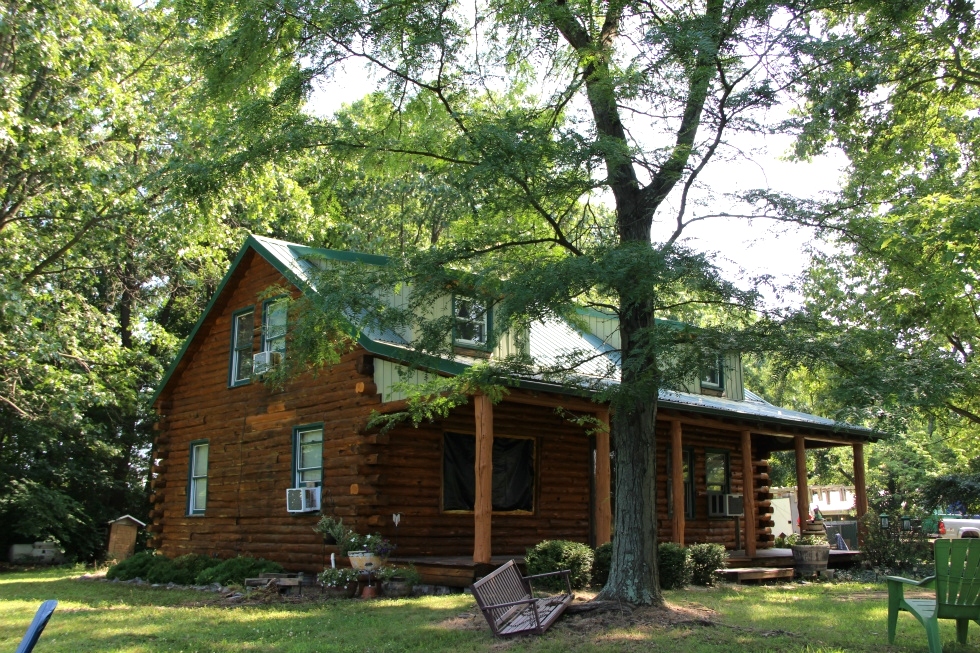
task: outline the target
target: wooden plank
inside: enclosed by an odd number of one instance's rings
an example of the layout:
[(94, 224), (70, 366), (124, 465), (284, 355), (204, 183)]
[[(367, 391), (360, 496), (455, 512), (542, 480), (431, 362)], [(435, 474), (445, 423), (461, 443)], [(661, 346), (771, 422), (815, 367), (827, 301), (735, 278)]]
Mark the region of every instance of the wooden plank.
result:
[(805, 443), (803, 436), (795, 436), (795, 454), (797, 485), (797, 500), (801, 526), (807, 519), (809, 514), (810, 498), (807, 482)]
[(757, 525), (755, 504), (754, 475), (751, 444), (751, 431), (741, 431), (741, 448), (743, 464), (743, 499), (745, 519), (743, 519), (745, 532), (745, 551), (748, 556), (754, 556), (756, 552), (757, 540), (756, 529)]
[(492, 453), (494, 432), (493, 431), (493, 406), (488, 396), (481, 394), (474, 397), (476, 439), (475, 450), (475, 490), (474, 513), (474, 545), (473, 562), (478, 563), (489, 563), (491, 558), (492, 475), (493, 469)]
[(747, 581), (773, 580), (780, 579), (792, 580), (794, 576), (794, 568), (778, 567), (750, 567), (746, 568), (730, 568), (722, 570), (721, 574), (726, 580), (733, 581), (740, 583)]
[(673, 504), (672, 509), (672, 541), (684, 547), (685, 537), (685, 521), (683, 459), (683, 450), (682, 446), (683, 438), (682, 425), (680, 421), (674, 420), (670, 424), (671, 444), (671, 462), (672, 472), (671, 479)]
[(611, 541), (612, 512), (611, 507), (610, 435), (610, 421), (609, 410), (597, 412), (597, 417), (601, 423), (602, 428), (597, 431), (595, 436), (596, 440), (595, 501), (594, 512), (596, 547)]

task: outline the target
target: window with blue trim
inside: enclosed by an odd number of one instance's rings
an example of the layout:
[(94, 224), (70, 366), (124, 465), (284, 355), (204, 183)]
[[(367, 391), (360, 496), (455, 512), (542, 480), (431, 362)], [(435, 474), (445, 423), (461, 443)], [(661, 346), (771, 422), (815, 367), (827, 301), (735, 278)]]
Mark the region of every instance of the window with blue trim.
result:
[(323, 425), (310, 425), (295, 428), (293, 432), (294, 445), (293, 466), (293, 473), (294, 487), (306, 487), (310, 483), (320, 487), (322, 482)]
[(188, 514), (201, 514), (205, 512), (207, 496), (209, 444), (206, 440), (191, 443), (190, 447), (188, 497)]

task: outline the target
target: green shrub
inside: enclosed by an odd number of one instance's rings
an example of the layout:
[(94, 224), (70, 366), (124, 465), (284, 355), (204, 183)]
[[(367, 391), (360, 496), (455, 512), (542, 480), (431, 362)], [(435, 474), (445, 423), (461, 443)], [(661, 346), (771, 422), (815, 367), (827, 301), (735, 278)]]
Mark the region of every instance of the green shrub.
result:
[(861, 520), (861, 526), (864, 532), (864, 540), (861, 547), (862, 558), (873, 567), (887, 573), (909, 576), (916, 576), (922, 568), (929, 565), (932, 559), (933, 549), (927, 534), (921, 531), (902, 531), (900, 519), (891, 519), (888, 528), (881, 528), (880, 518), (877, 514), (870, 512)]
[(591, 582), (594, 587), (603, 587), (608, 580), (611, 563), (612, 543), (610, 542), (601, 545), (595, 549), (591, 573), (592, 578)]
[(149, 583), (160, 584), (174, 583), (184, 585), (194, 584), (197, 576), (203, 571), (222, 562), (204, 555), (188, 554), (172, 560), (163, 555), (146, 552), (141, 552), (115, 565), (108, 570), (106, 576), (109, 579), (129, 580), (135, 578), (139, 578)]
[[(570, 581), (573, 589), (580, 589), (589, 585), (594, 556), (591, 548), (584, 544), (560, 540), (542, 542), (526, 551), (526, 562), (528, 575), (547, 573), (566, 569), (570, 570)], [(559, 576), (534, 581), (534, 585), (550, 589), (560, 590), (565, 588), (564, 579)]]
[(659, 584), (662, 589), (668, 590), (681, 588), (690, 583), (691, 577), (691, 569), (689, 552), (677, 543), (665, 542), (658, 545), (658, 558)]
[(239, 556), (222, 561), (215, 566), (206, 569), (199, 573), (196, 579), (196, 583), (201, 585), (215, 583), (223, 585), (236, 584), (243, 584), (246, 578), (256, 577), (263, 573), (283, 573), (283, 568), (277, 563), (259, 558), (259, 559)]
[(704, 544), (695, 544), (688, 547), (691, 561), (692, 580), (693, 584), (708, 586), (713, 585), (716, 579), (716, 570), (724, 567), (727, 556), (724, 546), (719, 544), (702, 543)]
[(219, 559), (205, 555), (193, 554), (188, 554), (174, 559), (173, 564), (175, 571), (175, 578), (174, 582), (185, 585), (191, 585), (196, 583), (197, 576), (207, 569), (214, 567), (223, 562)]
[(110, 580), (130, 580), (138, 577), (146, 580), (150, 568), (158, 564), (161, 560), (169, 563), (169, 560), (163, 556), (155, 554), (151, 552), (140, 552), (110, 567), (106, 574), (106, 578)]

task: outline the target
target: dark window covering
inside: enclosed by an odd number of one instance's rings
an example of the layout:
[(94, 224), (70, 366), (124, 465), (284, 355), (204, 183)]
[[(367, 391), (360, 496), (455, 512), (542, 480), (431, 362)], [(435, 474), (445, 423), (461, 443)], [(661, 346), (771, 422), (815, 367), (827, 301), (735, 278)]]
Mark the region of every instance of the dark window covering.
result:
[[(492, 500), (492, 510), (500, 512), (533, 510), (534, 444), (533, 439), (494, 437), (493, 447)], [(454, 510), (473, 511), (475, 501), (475, 436), (447, 432), (444, 437), (443, 509), (449, 511)]]

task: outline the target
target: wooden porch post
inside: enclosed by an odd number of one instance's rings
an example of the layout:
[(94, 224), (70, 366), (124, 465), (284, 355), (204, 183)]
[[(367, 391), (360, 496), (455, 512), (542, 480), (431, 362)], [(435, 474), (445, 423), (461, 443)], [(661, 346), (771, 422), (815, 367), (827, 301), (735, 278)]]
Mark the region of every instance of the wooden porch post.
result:
[(671, 463), (672, 473), (671, 477), (672, 497), (672, 529), (673, 541), (682, 546), (684, 545), (685, 513), (682, 436), (682, 426), (680, 421), (671, 421)]
[(605, 429), (596, 432), (595, 500), (594, 512), (596, 547), (611, 541), (611, 522), (612, 518), (611, 505), (610, 441), (610, 417), (608, 409), (597, 412), (597, 419), (604, 425)]
[(473, 559), (474, 563), (491, 563), (492, 472), (493, 468), (492, 458), (493, 440), (493, 406), (488, 396), (480, 394), (474, 396), (475, 418), (475, 492), (474, 515), (474, 550)]
[(810, 498), (807, 483), (806, 458), (805, 449), (805, 440), (803, 436), (795, 436), (795, 451), (797, 483), (797, 499), (801, 533), (809, 515), (809, 508)]
[(853, 443), (853, 473), (855, 488), (855, 507), (858, 524), (858, 531), (859, 545), (863, 545), (863, 530), (861, 521), (868, 511), (868, 503), (866, 482), (864, 452), (863, 443)]
[(752, 459), (751, 436), (750, 431), (741, 431), (741, 450), (743, 461), (743, 495), (744, 515), (745, 551), (747, 557), (754, 557), (756, 553), (757, 537), (756, 531), (757, 523), (757, 517), (755, 505), (754, 470)]

